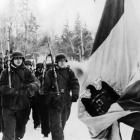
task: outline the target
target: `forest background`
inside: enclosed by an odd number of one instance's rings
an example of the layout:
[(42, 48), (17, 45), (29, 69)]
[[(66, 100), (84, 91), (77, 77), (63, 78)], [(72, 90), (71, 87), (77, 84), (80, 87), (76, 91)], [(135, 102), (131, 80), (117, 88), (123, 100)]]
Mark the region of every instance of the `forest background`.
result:
[[(7, 2), (5, 7), (3, 11), (0, 11), (0, 35), (1, 53), (7, 49), (7, 40), (10, 39), (10, 49), (11, 53), (16, 50), (22, 51), (27, 58), (30, 59), (34, 57), (37, 59), (40, 55), (45, 55), (49, 54), (48, 43), (51, 43), (53, 53), (54, 57), (57, 53), (65, 53), (70, 60), (74, 60), (81, 61), (86, 60), (89, 58), (95, 35), (97, 30), (97, 26), (99, 22), (103, 7), (104, 3), (100, 4), (99, 0), (99, 3), (93, 0), (89, 0), (85, 3), (83, 0), (79, 1), (77, 0), (70, 3), (66, 0), (66, 1), (61, 0), (57, 1), (57, 7), (61, 4), (61, 9), (56, 10), (55, 1), (51, 3), (47, 3), (43, 0), (39, 2), (36, 0), (35, 1), (31, 0), (6, 0)], [(52, 5), (51, 9), (54, 9), (53, 13), (49, 13), (49, 6)], [(39, 12), (39, 7), (37, 7), (37, 3), (44, 11)], [(57, 18), (52, 20), (54, 13)], [(48, 26), (47, 22), (51, 24), (51, 26)], [(79, 10), (75, 5), (78, 4)], [(57, 23), (60, 20), (61, 25)], [(47, 12), (48, 16), (43, 13)], [(99, 9), (96, 8), (100, 5)], [(100, 11), (97, 15), (97, 11)], [(94, 15), (96, 12), (97, 16)], [(72, 20), (71, 15), (73, 18)], [(96, 24), (96, 26), (93, 25)], [(63, 10), (62, 8), (63, 5)], [(72, 14), (73, 11), (73, 16)]]

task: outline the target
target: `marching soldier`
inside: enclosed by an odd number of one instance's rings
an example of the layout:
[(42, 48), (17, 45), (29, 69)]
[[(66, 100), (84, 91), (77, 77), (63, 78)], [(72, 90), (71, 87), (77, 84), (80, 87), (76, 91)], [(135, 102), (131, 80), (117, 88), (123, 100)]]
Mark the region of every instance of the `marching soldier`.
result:
[[(32, 110), (32, 114), (34, 122), (34, 127), (35, 129), (39, 127), (40, 127), (40, 122), (41, 124), (40, 119), (40, 98), (39, 91), (40, 90), (36, 91), (36, 95), (32, 98), (32, 105), (31, 106)], [(41, 63), (37, 63), (36, 66), (35, 75), (38, 79), (40, 82), (42, 87), (42, 83), (43, 77), (42, 78), (43, 71), (43, 64)]]
[(7, 62), (8, 64), (8, 57), (7, 54), (4, 58), (4, 69), (8, 67), (7, 64), (8, 66)]
[[(48, 137), (48, 135), (50, 132), (50, 127), (49, 112), (49, 107), (48, 100), (46, 100), (46, 98), (43, 92), (42, 93), (42, 88), (40, 91), (40, 112), (41, 126), (41, 133), (45, 136), (43, 137)], [(42, 76), (43, 80), (40, 79), (40, 82), (41, 80), (43, 85), (44, 80), (44, 76), (46, 72), (50, 69), (51, 69), (52, 65), (51, 63), (47, 63), (46, 65), (46, 69), (44, 75), (42, 73)]]
[(1, 56), (0, 59), (0, 75), (3, 70), (3, 62)]
[(25, 59), (23, 53), (19, 51), (16, 51), (12, 53), (11, 60), (11, 65), (10, 63), (11, 71), (11, 87), (9, 86), (8, 81), (9, 77), (8, 76), (8, 68), (7, 68), (2, 72), (0, 80), (0, 90), (3, 92), (1, 93), (2, 99), (2, 108), (4, 125), (3, 136), (2, 140), (17, 140), (22, 139), (25, 133), (26, 125), (28, 120), (30, 107), (30, 97), (33, 96), (34, 91), (38, 90), (40, 83), (32, 71), (26, 68), (23, 62), (25, 61)]
[[(34, 129), (38, 128), (40, 125), (40, 119), (39, 104), (39, 99), (40, 101), (39, 96), (39, 89), (38, 89), (35, 94), (36, 95), (31, 97), (31, 102), (32, 116), (34, 125)], [(32, 67), (32, 62), (30, 60), (26, 60), (24, 63), (29, 70), (30, 68), (33, 72)], [(38, 79), (39, 81), (39, 76), (37, 71), (36, 69), (35, 75)]]
[[(57, 76), (57, 82), (59, 93), (57, 92), (56, 87), (57, 89), (55, 82), (54, 71), (51, 69), (47, 71), (45, 75), (44, 80), (43, 90), (49, 103), (50, 125), (52, 137), (52, 140), (64, 140), (64, 133), (63, 131), (67, 120), (68, 120), (71, 110), (71, 106), (72, 102), (76, 102), (78, 98), (79, 92), (79, 83), (74, 73), (70, 68), (66, 66), (67, 59), (65, 55), (66, 54), (61, 53), (56, 56), (55, 61), (56, 65), (55, 68)], [(72, 92), (72, 96), (71, 97), (70, 92)]]
[[(2, 116), (2, 111), (1, 100), (1, 96), (0, 98), (0, 132), (2, 132), (3, 127), (2, 129), (3, 123), (3, 122), (2, 119), (3, 121)], [(1, 76), (1, 72), (3, 71), (3, 62), (1, 56), (0, 59), (0, 74)], [(0, 92), (1, 92), (1, 91), (0, 90)]]
[(25, 60), (24, 65), (25, 63), (25, 65), (28, 69), (32, 70), (32, 62), (29, 60)]

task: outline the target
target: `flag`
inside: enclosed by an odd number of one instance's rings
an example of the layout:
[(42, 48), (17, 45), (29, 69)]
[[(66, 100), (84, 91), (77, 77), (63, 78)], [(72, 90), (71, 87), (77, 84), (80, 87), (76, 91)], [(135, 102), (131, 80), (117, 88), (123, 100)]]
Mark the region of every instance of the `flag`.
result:
[[(92, 54), (89, 60), (89, 66), (87, 67), (87, 71), (86, 75), (84, 79), (85, 82), (83, 83), (82, 87), (88, 82), (94, 81), (95, 80), (99, 77), (100, 77), (110, 85), (114, 88), (120, 91), (124, 91), (129, 82), (135, 67), (136, 67), (138, 59), (139, 44), (140, 36), (139, 27), (139, 23), (136, 15), (135, 12), (133, 4), (131, 0), (123, 1), (125, 0), (107, 0), (106, 3), (102, 18), (101, 19), (100, 23), (95, 40), (93, 45)], [(111, 7), (113, 7), (112, 10), (111, 10), (110, 11)]]
[[(92, 50), (90, 59), (89, 60), (86, 72), (83, 79), (83, 83), (82, 83), (80, 96), (83, 97), (85, 93), (86, 86), (90, 83), (94, 83), (94, 81), (100, 77), (109, 85), (119, 94), (123, 94), (127, 87), (132, 84), (136, 82), (140, 77), (138, 70), (139, 53), (140, 41), (140, 31), (139, 33), (140, 21), (138, 15), (140, 11), (137, 6), (138, 0), (133, 1), (131, 0), (106, 0), (105, 6), (95, 39)], [(83, 105), (79, 99), (78, 115), (79, 119), (86, 124), (90, 132), (92, 138), (98, 136), (101, 132), (112, 124), (118, 119), (131, 113), (133, 113), (129, 111), (119, 110), (115, 112), (96, 117), (91, 117), (86, 111)]]
[(97, 49), (107, 38), (114, 26), (115, 26), (122, 16), (124, 12), (124, 0), (119, 0), (121, 1), (115, 0), (107, 0), (106, 3), (103, 13), (101, 21), (97, 32), (96, 35), (92, 50), (91, 54), (93, 54)]

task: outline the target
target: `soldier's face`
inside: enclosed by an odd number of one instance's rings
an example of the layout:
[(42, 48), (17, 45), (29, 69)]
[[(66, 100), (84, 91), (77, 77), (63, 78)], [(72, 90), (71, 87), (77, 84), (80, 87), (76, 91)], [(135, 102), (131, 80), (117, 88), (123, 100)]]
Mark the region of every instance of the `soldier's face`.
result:
[(37, 68), (37, 72), (41, 72), (40, 73), (42, 72), (42, 68)]
[(29, 69), (32, 69), (32, 66), (31, 65), (27, 65), (25, 66)]
[(13, 61), (16, 66), (20, 66), (23, 62), (23, 58), (19, 57), (15, 57)]
[(62, 59), (58, 61), (58, 66), (62, 68), (66, 67), (66, 59)]

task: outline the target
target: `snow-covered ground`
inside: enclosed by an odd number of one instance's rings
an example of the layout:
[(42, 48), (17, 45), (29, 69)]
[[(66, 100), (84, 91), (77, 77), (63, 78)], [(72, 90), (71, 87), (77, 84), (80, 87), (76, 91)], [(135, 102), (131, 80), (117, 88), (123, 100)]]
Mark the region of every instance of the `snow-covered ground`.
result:
[[(77, 115), (77, 103), (73, 103), (70, 117), (66, 125), (65, 130), (65, 140), (91, 140), (89, 135), (87, 127), (80, 121), (78, 120)], [(51, 135), (49, 135), (49, 138), (43, 138), (43, 135), (41, 134), (41, 130), (40, 128), (36, 130), (34, 130), (33, 125), (32, 116), (30, 116), (30, 120), (28, 122), (25, 136), (24, 136), (23, 140), (51, 140)], [(123, 138), (123, 140), (131, 140), (132, 128), (127, 126), (123, 124), (121, 124), (121, 131)], [(1, 139), (2, 135), (1, 133), (0, 135), (0, 139)]]

